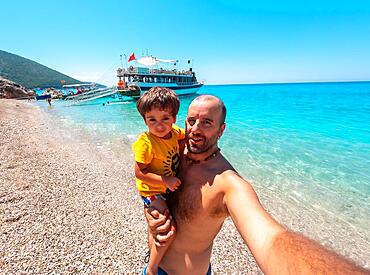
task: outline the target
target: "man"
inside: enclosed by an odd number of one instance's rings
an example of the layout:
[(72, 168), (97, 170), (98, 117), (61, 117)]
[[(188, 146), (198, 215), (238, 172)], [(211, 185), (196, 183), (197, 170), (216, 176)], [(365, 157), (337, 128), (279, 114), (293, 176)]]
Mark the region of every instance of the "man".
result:
[[(190, 104), (186, 121), (186, 133), (187, 141), (180, 167), (179, 176), (182, 183), (179, 189), (169, 201), (172, 212), (176, 222), (177, 235), (160, 264), (161, 270), (158, 274), (168, 274), (172, 275), (183, 274), (210, 274), (210, 260), (213, 241), (220, 229), (226, 217), (230, 216), (243, 239), (255, 258), (257, 263), (265, 274), (362, 274), (367, 272), (303, 236), (289, 231), (275, 221), (265, 210), (261, 205), (255, 192), (249, 182), (240, 177), (231, 165), (218, 150), (218, 140), (222, 135), (225, 129), (225, 122), (226, 110), (223, 102), (214, 96), (203, 95), (198, 97)], [(162, 245), (173, 232), (175, 228), (170, 228), (170, 223), (167, 217), (149, 210), (146, 214), (151, 230), (156, 236), (156, 245)]]

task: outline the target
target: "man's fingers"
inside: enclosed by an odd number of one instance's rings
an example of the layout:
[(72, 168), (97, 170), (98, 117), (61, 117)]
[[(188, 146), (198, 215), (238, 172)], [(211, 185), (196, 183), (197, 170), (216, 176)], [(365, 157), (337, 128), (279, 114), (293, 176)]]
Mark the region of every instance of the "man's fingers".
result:
[(157, 227), (165, 223), (165, 222), (168, 218), (169, 214), (168, 210), (167, 212), (166, 210), (164, 214), (162, 214), (157, 210), (153, 208), (147, 208), (144, 210), (147, 221), (150, 227)]
[(154, 233), (167, 233), (170, 229), (171, 220), (169, 219), (168, 219), (162, 224), (157, 225), (159, 226), (155, 226), (156, 228)]
[(156, 246), (161, 247), (166, 246), (167, 244), (168, 239), (175, 233), (176, 229), (174, 225), (172, 223), (170, 226), (170, 230), (167, 232), (163, 234), (157, 234), (155, 237), (153, 234), (153, 240)]
[(147, 209), (147, 210), (149, 214), (155, 218), (159, 218), (160, 214), (158, 210), (154, 208), (150, 207)]
[(162, 215), (157, 219), (149, 220), (148, 222), (149, 226), (152, 230), (154, 227), (156, 232), (157, 230), (157, 229), (165, 224), (167, 220), (167, 217), (163, 215)]
[(166, 246), (158, 241), (158, 240), (154, 238), (153, 240), (156, 246), (159, 247)]
[(163, 244), (175, 233), (172, 231), (167, 232), (169, 233), (162, 235), (164, 234), (158, 234), (155, 239), (161, 244)]
[(154, 244), (158, 247), (162, 247), (166, 246), (166, 242), (161, 242), (155, 238), (153, 238), (153, 240)]

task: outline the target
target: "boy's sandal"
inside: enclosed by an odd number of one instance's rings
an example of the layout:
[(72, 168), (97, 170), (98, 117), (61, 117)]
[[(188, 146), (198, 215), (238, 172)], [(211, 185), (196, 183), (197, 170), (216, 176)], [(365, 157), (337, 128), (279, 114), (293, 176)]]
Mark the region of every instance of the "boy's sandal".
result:
[(144, 259), (144, 263), (149, 263), (150, 254), (150, 250), (148, 250), (145, 255)]

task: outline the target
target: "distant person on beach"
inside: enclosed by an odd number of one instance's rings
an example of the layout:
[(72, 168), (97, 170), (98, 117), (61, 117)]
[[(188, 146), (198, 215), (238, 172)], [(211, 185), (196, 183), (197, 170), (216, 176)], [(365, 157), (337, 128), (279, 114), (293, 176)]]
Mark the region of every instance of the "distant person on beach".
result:
[[(169, 247), (159, 265), (158, 274), (211, 274), (210, 260), (212, 251), (213, 241), (220, 230), (226, 218), (230, 216), (241, 236), (253, 255), (258, 265), (265, 274), (369, 274), (367, 271), (300, 234), (289, 231), (273, 219), (262, 206), (251, 184), (240, 176), (220, 152), (218, 141), (225, 129), (225, 122), (226, 110), (224, 103), (216, 97), (208, 95), (203, 95), (194, 99), (189, 107), (186, 122), (186, 147), (181, 157), (178, 176), (182, 183), (180, 187), (168, 199), (168, 205), (176, 221), (176, 228), (172, 224), (168, 213), (164, 215), (151, 207), (145, 209), (146, 216), (153, 236), (153, 241), (160, 247), (165, 244)], [(169, 246), (168, 242), (176, 230), (176, 237)]]
[[(154, 87), (142, 95), (137, 102), (137, 108), (142, 116), (149, 131), (140, 135), (133, 145), (133, 149), (135, 156), (135, 166), (136, 186), (143, 200), (144, 207), (154, 209), (163, 215), (168, 211), (166, 200), (168, 190), (174, 191), (180, 186), (181, 182), (176, 176), (176, 172), (179, 164), (179, 140), (184, 140), (185, 136), (184, 130), (174, 125), (180, 104), (178, 97), (172, 90), (160, 87)], [(174, 235), (168, 238), (166, 246), (157, 247), (152, 240), (151, 234), (149, 234), (150, 250), (150, 256), (148, 265), (146, 269), (147, 274), (157, 274), (158, 265), (170, 244), (174, 238)]]
[(51, 105), (51, 97), (49, 97), (48, 96), (47, 101), (50, 107)]

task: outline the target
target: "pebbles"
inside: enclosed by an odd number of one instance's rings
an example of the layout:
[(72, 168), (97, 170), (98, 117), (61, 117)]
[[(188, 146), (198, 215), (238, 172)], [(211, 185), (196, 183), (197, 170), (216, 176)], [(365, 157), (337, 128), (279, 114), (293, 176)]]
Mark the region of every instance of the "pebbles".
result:
[[(48, 115), (30, 103), (11, 100), (0, 100), (0, 220), (1, 224), (0, 239), (0, 274), (49, 273), (95, 273), (140, 274), (147, 246), (146, 241), (146, 225), (140, 200), (135, 188), (130, 154), (123, 154), (114, 158), (110, 152), (64, 132), (50, 121)], [(215, 242), (212, 263), (214, 274), (256, 274), (261, 273), (229, 219)]]

